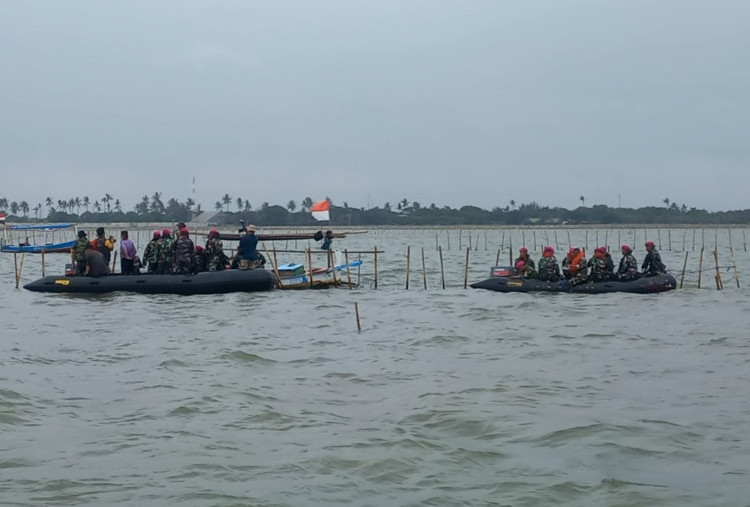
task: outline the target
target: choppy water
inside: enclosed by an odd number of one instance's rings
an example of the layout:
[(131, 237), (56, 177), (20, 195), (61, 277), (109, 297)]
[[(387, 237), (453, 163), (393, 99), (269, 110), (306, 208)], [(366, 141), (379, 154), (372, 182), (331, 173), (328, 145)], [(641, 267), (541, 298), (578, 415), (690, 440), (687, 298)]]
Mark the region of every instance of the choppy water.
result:
[[(704, 289), (696, 289), (697, 251), (691, 250), (685, 289), (658, 295), (503, 294), (463, 289), (465, 254), (454, 237), (449, 251), (444, 231), (438, 240), (444, 250), (447, 288), (442, 291), (434, 231), (376, 231), (337, 242), (351, 250), (381, 248), (377, 291), (370, 259), (365, 257), (361, 289), (179, 297), (120, 294), (91, 297), (36, 294), (14, 289), (12, 254), (0, 257), (1, 332), (0, 347), (0, 503), (4, 505), (444, 505), (748, 505), (750, 496), (750, 358), (748, 289), (736, 288), (734, 274), (723, 269), (725, 291), (711, 290), (713, 272), (704, 273)], [(482, 279), (495, 259), (501, 232), (492, 230), (485, 246), (484, 232), (474, 233), (469, 281)], [(684, 251), (662, 245), (663, 258), (679, 275)], [(39, 257), (26, 257), (23, 276), (26, 282), (40, 275)], [(411, 246), (411, 290), (404, 290), (406, 246)], [(740, 274), (750, 259), (738, 242), (733, 248)], [(66, 256), (48, 256), (48, 271), (60, 270)], [(424, 246), (429, 290), (424, 291), (420, 255)], [(727, 265), (727, 232), (719, 237), (722, 264)], [(357, 332), (354, 304), (359, 306), (362, 330)]]

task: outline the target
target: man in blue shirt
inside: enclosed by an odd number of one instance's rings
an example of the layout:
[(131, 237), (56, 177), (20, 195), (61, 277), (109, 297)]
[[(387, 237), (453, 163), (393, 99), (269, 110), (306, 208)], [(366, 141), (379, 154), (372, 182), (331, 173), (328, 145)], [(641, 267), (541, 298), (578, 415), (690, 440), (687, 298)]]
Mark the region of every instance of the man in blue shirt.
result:
[(257, 248), (258, 239), (255, 233), (256, 229), (254, 225), (247, 225), (245, 228), (245, 234), (239, 241), (239, 252), (241, 257), (240, 260), (239, 268), (244, 270), (256, 268), (259, 264), (259, 255)]

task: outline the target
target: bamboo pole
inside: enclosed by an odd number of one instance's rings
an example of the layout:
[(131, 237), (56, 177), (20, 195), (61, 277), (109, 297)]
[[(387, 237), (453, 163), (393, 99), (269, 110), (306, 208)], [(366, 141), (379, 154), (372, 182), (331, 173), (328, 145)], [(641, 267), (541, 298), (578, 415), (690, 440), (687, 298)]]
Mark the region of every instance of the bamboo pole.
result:
[(445, 282), (444, 265), (443, 260), (442, 249), (440, 246), (439, 251), (439, 255), (441, 270), (441, 281), (443, 290), (445, 290)]
[(557, 230), (555, 230), (555, 236), (554, 234), (555, 240), (555, 246), (556, 250), (559, 250), (559, 243), (558, 239)]
[(737, 266), (734, 256), (733, 247), (730, 246), (730, 249), (731, 261), (733, 265), (735, 276), (737, 288), (740, 288)]
[(312, 260), (311, 249), (308, 247), (306, 251), (307, 262), (309, 277), (309, 282), (311, 289), (313, 286), (313, 273)]
[(112, 256), (112, 260), (111, 273), (115, 273), (116, 261), (118, 252), (116, 250)]
[(463, 249), (462, 248), (462, 231), (460, 228), (458, 232), (459, 239), (458, 246), (459, 250)]
[(41, 251), (41, 261), (42, 277), (45, 277), (45, 251), (43, 248)]
[(670, 252), (672, 250), (671, 239), (671, 229), (669, 229), (668, 232), (668, 248)]
[(699, 260), (698, 281), (698, 286), (699, 290), (701, 288), (702, 270), (702, 266), (704, 251), (704, 247), (702, 247), (700, 251)]
[(437, 251), (438, 248), (438, 236), (436, 232), (435, 239), (435, 247)]
[(510, 247), (509, 254), (509, 265), (513, 266), (513, 253), (512, 236), (511, 238), (509, 234), (509, 249)]
[(14, 268), (15, 284), (15, 288), (18, 289), (19, 287), (19, 280), (18, 265), (17, 254), (18, 253), (14, 252)]
[[(281, 278), (278, 271), (277, 264), (277, 256), (276, 249), (274, 243), (273, 250), (273, 262), (272, 266), (274, 274), (275, 274), (276, 278), (275, 286), (278, 288), (282, 288), (282, 283)], [(264, 249), (266, 256), (270, 258), (271, 256), (268, 251), (266, 246), (264, 243)]]
[(350, 290), (352, 290), (352, 285), (350, 269), (349, 262), (348, 251), (346, 248), (344, 251), (346, 267), (346, 271), (348, 284)]
[(587, 251), (589, 250), (588, 245), (588, 229), (586, 229), (585, 232), (585, 250)]
[(685, 255), (685, 256), (682, 273), (680, 281), (680, 286), (678, 287), (682, 288), (683, 286), (684, 279), (686, 270), (686, 266), (688, 257), (688, 253), (686, 250)]
[(409, 286), (410, 266), (410, 246), (407, 246), (406, 268), (406, 277), (405, 290), (409, 290)]
[(424, 289), (427, 290), (426, 266), (425, 259), (424, 248), (422, 248), (421, 251), (422, 263), (423, 281), (424, 285)]
[(378, 258), (377, 254), (378, 254), (377, 246), (375, 246), (374, 253), (374, 288), (377, 289), (378, 287)]
[(720, 271), (718, 259), (718, 252), (716, 248), (715, 248), (713, 252), (715, 260), (715, 273), (716, 271), (715, 277), (717, 288), (717, 290), (721, 290), (723, 289), (723, 285), (720, 274)]
[(744, 251), (747, 252), (746, 236), (745, 231), (744, 229), (743, 232), (743, 239)]
[(468, 286), (468, 278), (469, 264), (470, 246), (466, 251), (466, 260), (465, 273), (464, 284), (464, 288), (465, 290)]
[(447, 241), (447, 245), (449, 251), (450, 249), (450, 235), (449, 231), (446, 231)]
[(662, 248), (661, 239), (661, 229), (657, 229), (657, 239), (658, 247), (661, 251)]
[(361, 326), (359, 313), (358, 302), (356, 302), (354, 303), (355, 307), (355, 313), (357, 328), (358, 332), (361, 332)]
[(499, 265), (499, 259), (501, 254), (501, 250), (499, 249), (497, 253), (496, 261), (495, 266)]

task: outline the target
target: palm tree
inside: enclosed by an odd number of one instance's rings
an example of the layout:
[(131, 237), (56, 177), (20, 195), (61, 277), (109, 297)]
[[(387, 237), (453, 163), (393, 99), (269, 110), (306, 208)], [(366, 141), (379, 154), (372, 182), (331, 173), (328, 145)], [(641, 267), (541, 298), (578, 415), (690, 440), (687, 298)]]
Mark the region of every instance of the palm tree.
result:
[(24, 216), (28, 216), (27, 215), (29, 211), (29, 206), (27, 202), (25, 201), (21, 201), (21, 204), (20, 202), (19, 207), (22, 212)]
[(110, 213), (111, 211), (110, 202), (112, 201), (113, 197), (108, 193), (106, 193), (104, 197), (101, 199), (102, 203), (106, 205), (107, 212)]
[(101, 212), (101, 206), (98, 200), (93, 202), (93, 210), (98, 213)]
[(153, 212), (162, 214), (166, 211), (163, 203), (161, 199), (162, 194), (159, 192), (155, 192), (151, 198), (151, 208), (150, 208)]
[(239, 196), (236, 200), (236, 204), (237, 210), (238, 212), (242, 211), (243, 205), (243, 199), (240, 197)]
[(119, 199), (116, 199), (115, 202), (115, 211), (120, 212), (122, 211), (121, 207), (121, 203)]
[(52, 199), (48, 196), (45, 200), (45, 205), (47, 206), (47, 210), (48, 214), (49, 215), (51, 207), (52, 207), (53, 203)]
[(401, 204), (401, 208), (398, 209), (403, 209), (408, 207), (408, 203), (409, 201), (405, 198), (399, 203)]
[(0, 198), (0, 209), (5, 210), (7, 210), (8, 206), (8, 202), (7, 198), (3, 197), (4, 198)]
[(294, 200), (290, 200), (287, 204), (287, 208), (290, 212), (294, 212), (294, 211), (296, 208), (296, 204)]
[(310, 211), (312, 207), (313, 203), (312, 199), (309, 197), (305, 197), (302, 202), (303, 210)]
[(225, 194), (221, 199), (221, 200), (226, 207), (226, 210), (228, 213), (229, 209), (229, 205), (232, 201), (232, 198), (228, 195), (230, 194)]
[(34, 214), (35, 218), (39, 219), (39, 212), (41, 208), (41, 204), (37, 204), (33, 209)]
[(261, 206), (261, 210), (265, 211), (266, 210), (270, 207), (270, 204), (267, 202), (263, 202)]
[(216, 201), (215, 206), (215, 210), (217, 211), (221, 211), (223, 207), (222, 203), (220, 201)]
[(12, 201), (10, 204), (10, 210), (13, 215), (17, 215), (19, 208), (19, 206), (17, 202), (16, 201)]
[(247, 200), (245, 200), (244, 205), (244, 211), (247, 212), (251, 211), (252, 207), (250, 202)]
[(663, 199), (662, 203), (663, 202), (668, 209), (670, 205), (670, 200), (667, 196), (667, 198)]
[(582, 194), (579, 198), (579, 199), (582, 203), (582, 206), (585, 207), (585, 199), (583, 195)]
[(71, 213), (75, 205), (75, 200), (76, 199), (72, 198), (68, 200), (68, 207)]
[(74, 200), (75, 205), (77, 214), (80, 215), (81, 199), (78, 197), (77, 196)]
[(59, 200), (57, 201), (58, 207), (58, 209), (63, 212), (65, 212), (67, 208), (67, 201), (63, 200)]
[(85, 209), (88, 213), (89, 210), (90, 202), (90, 200), (88, 196), (84, 196), (83, 201), (83, 205)]
[(192, 207), (195, 205), (195, 201), (191, 198), (188, 198), (186, 201), (185, 205), (189, 211), (192, 211)]
[(511, 208), (515, 208), (516, 203), (515, 202), (514, 200), (510, 200), (509, 204)]

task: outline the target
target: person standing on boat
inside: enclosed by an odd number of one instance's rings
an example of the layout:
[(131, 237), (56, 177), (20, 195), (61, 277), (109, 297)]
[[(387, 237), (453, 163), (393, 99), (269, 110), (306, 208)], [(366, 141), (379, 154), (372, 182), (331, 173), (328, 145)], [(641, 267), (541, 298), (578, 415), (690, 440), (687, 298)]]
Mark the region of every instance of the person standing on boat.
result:
[(518, 258), (514, 261), (514, 265), (519, 261), (523, 261), (526, 266), (530, 266), (534, 270), (536, 267), (534, 261), (530, 257), (528, 253), (528, 249), (525, 247), (521, 247), (519, 250), (519, 254)]
[(554, 254), (554, 248), (550, 246), (544, 246), (542, 257), (539, 262), (539, 268), (538, 275), (539, 279), (545, 281), (556, 282), (560, 280), (560, 268), (557, 260)]
[(92, 240), (87, 246), (85, 253), (86, 266), (85, 271), (85, 276), (96, 277), (105, 276), (109, 274), (109, 269), (108, 265), (104, 260), (103, 254), (98, 250), (99, 245), (97, 240)]
[(156, 273), (158, 262), (158, 243), (161, 236), (161, 230), (154, 230), (152, 238), (145, 248), (143, 255), (143, 260), (147, 265), (147, 273), (152, 274)]
[(662, 274), (666, 272), (666, 266), (662, 263), (660, 255), (653, 242), (648, 240), (645, 244), (647, 252), (641, 268), (644, 274), (648, 276), (653, 276), (658, 274)]
[(172, 247), (175, 266), (174, 270), (175, 274), (187, 275), (191, 274), (193, 270), (193, 266), (195, 250), (193, 242), (189, 237), (189, 231), (186, 227), (182, 227), (179, 231), (179, 237), (173, 242)]
[(121, 273), (124, 275), (129, 275), (133, 274), (134, 268), (134, 263), (137, 252), (133, 241), (129, 239), (129, 235), (127, 230), (122, 230), (121, 233), (120, 255), (121, 259)]
[(76, 275), (84, 275), (86, 271), (86, 259), (85, 254), (86, 248), (91, 244), (87, 237), (87, 233), (83, 230), (79, 230), (77, 234), (78, 238), (71, 251), (72, 262), (74, 263), (76, 270)]
[(618, 279), (625, 281), (634, 280), (639, 278), (638, 267), (637, 263), (632, 253), (632, 249), (628, 244), (623, 244), (621, 247), (622, 257), (616, 274)]
[(256, 229), (254, 225), (248, 225), (244, 227), (245, 233), (239, 241), (238, 250), (239, 250), (240, 258), (239, 268), (243, 270), (252, 269), (258, 267), (260, 259), (257, 249), (258, 239), (255, 233)]
[(209, 232), (205, 247), (205, 257), (208, 271), (221, 271), (226, 269), (226, 266), (229, 260), (223, 250), (223, 245), (219, 237), (219, 232), (215, 229), (211, 229)]
[(110, 236), (108, 239), (105, 235), (105, 229), (102, 227), (98, 227), (96, 230), (96, 236), (97, 250), (103, 255), (105, 263), (109, 264), (111, 257), (111, 251), (113, 250), (115, 241), (114, 237)]
[(157, 247), (157, 274), (171, 274), (173, 269), (173, 260), (174, 260), (172, 247), (173, 239), (171, 236), (171, 232), (168, 228), (164, 228), (161, 232), (161, 237), (158, 242)]

